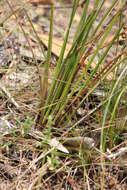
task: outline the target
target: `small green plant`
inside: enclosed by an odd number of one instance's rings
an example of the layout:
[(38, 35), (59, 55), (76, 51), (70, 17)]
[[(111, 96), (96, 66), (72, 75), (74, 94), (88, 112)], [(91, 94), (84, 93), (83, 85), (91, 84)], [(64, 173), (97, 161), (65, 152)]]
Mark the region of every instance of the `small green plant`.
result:
[(52, 136), (51, 131), (52, 121), (52, 117), (53, 116), (49, 115), (48, 120), (47, 127), (44, 132), (44, 136), (43, 143), (47, 143), (50, 139), (51, 141), (51, 134)]
[(11, 145), (15, 145), (13, 144), (15, 143), (10, 140), (5, 140), (1, 134), (0, 137), (0, 149), (5, 149), (8, 154), (11, 146)]
[(50, 168), (48, 169), (52, 170), (56, 170), (59, 166), (59, 164), (58, 157), (56, 155), (56, 150), (55, 149), (51, 152), (51, 156), (47, 156), (48, 164), (49, 162)]
[(52, 116), (49, 116), (48, 119), (48, 127), (44, 129), (46, 130), (43, 131), (43, 136), (44, 134), (43, 139), (41, 142), (37, 142), (37, 147), (42, 148), (44, 147), (44, 144), (49, 144), (50, 141), (52, 136), (51, 128), (52, 124)]
[(33, 121), (31, 117), (27, 116), (25, 120), (23, 121), (21, 121), (17, 120), (17, 123), (21, 131), (21, 135), (24, 137), (26, 137), (30, 131), (30, 129), (31, 129), (33, 125)]

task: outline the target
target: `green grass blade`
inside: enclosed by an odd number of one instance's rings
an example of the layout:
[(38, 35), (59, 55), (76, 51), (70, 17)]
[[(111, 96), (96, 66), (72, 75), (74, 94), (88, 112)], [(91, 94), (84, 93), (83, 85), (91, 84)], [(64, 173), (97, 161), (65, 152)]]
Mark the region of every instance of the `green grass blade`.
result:
[[(51, 8), (50, 24), (50, 30), (49, 35), (48, 48), (46, 62), (44, 66), (44, 74), (42, 86), (43, 92), (42, 92), (41, 107), (45, 106), (44, 105), (46, 96), (48, 88), (48, 82), (49, 68), (51, 56), (52, 43), (53, 33), (53, 27), (54, 11), (54, 5), (52, 5)], [(41, 112), (41, 119), (43, 116), (43, 109)]]

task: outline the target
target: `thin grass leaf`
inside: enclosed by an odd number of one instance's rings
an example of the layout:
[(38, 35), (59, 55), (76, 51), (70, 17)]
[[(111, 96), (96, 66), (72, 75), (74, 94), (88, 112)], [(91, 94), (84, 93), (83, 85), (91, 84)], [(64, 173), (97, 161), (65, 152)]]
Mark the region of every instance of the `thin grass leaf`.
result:
[(86, 18), (88, 10), (89, 2), (89, 0), (87, 0), (85, 4), (81, 18), (76, 30), (75, 36), (73, 41), (76, 42), (74, 41), (78, 38), (77, 37), (79, 34), (82, 28), (82, 25), (83, 27), (86, 22)]
[(28, 23), (29, 22), (32, 29), (35, 35), (37, 41), (40, 47), (42, 53), (45, 59), (46, 59), (46, 56), (45, 51), (42, 44), (41, 40), (38, 35), (32, 22), (31, 19), (28, 14), (25, 8), (23, 10), (27, 19), (28, 19)]
[(51, 8), (50, 24), (50, 30), (49, 35), (48, 48), (46, 61), (44, 69), (44, 73), (43, 82), (42, 86), (43, 92), (42, 100), (40, 101), (42, 101), (41, 104), (43, 107), (45, 100), (48, 86), (48, 82), (49, 68), (51, 56), (52, 43), (53, 33), (53, 26), (54, 10), (54, 5), (52, 5)]
[(54, 4), (52, 4), (51, 7), (50, 23), (50, 30), (49, 35), (48, 48), (46, 62), (44, 66), (44, 73), (42, 87), (43, 91), (42, 92), (42, 97), (40, 103), (41, 110), (40, 117), (40, 125), (42, 124), (42, 120), (44, 112), (44, 109), (42, 109), (45, 103), (46, 95), (47, 97), (48, 86), (48, 82), (49, 68), (51, 56), (52, 45), (53, 31), (53, 27), (54, 11)]

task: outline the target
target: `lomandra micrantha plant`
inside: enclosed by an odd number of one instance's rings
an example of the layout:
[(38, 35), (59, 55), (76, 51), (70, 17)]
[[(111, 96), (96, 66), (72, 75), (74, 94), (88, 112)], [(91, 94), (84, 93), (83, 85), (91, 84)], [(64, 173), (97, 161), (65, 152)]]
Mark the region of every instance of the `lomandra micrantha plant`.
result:
[[(90, 1), (88, 0), (85, 3), (80, 21), (73, 41), (72, 46), (65, 59), (64, 58), (64, 54), (66, 47), (68, 39), (71, 26), (73, 22), (74, 17), (79, 4), (79, 0), (74, 0), (72, 11), (70, 18), (69, 24), (65, 35), (63, 44), (56, 67), (53, 81), (49, 89), (47, 97), (46, 96), (45, 100), (43, 95), (43, 102), (41, 110), (41, 115), (40, 124), (45, 126), (47, 121), (48, 116), (51, 115), (53, 119), (53, 121), (59, 123), (60, 120), (65, 117), (66, 114), (69, 113), (69, 107), (68, 103), (71, 99), (71, 104), (75, 102), (79, 96), (85, 94), (84, 100), (99, 84), (101, 74), (103, 75), (102, 80), (106, 77), (106, 75), (112, 68), (113, 64), (110, 65), (110, 67), (106, 67), (101, 72), (100, 69), (101, 65), (103, 64), (106, 57), (113, 44), (119, 36), (122, 28), (122, 22), (114, 33), (111, 40), (104, 49), (106, 40), (111, 32), (113, 26), (119, 21), (122, 11), (125, 10), (125, 7), (121, 7), (109, 20), (109, 16), (113, 8), (118, 4), (118, 0), (114, 0), (109, 8), (105, 12), (95, 28), (95, 22), (103, 8), (105, 0), (101, 1), (95, 1), (93, 9), (90, 13), (88, 12), (89, 8)], [(76, 97), (72, 99), (73, 94), (74, 94), (78, 83), (80, 83), (83, 77), (76, 78), (81, 68), (85, 63), (86, 72), (89, 70), (93, 62), (101, 51), (101, 55), (98, 58), (96, 65), (92, 70), (90, 74), (86, 78), (85, 83), (80, 87)], [(51, 52), (51, 46), (52, 40), (51, 40), (53, 24), (53, 14), (51, 14), (51, 22), (49, 40), (49, 45), (48, 52)], [(49, 62), (49, 53), (47, 53), (47, 69)], [(87, 94), (85, 89), (92, 88)], [(48, 68), (45, 72), (45, 76), (47, 76)], [(99, 70), (100, 76), (97, 74)], [(102, 54), (102, 47), (104, 50)], [(54, 8), (52, 7), (52, 13)], [(43, 90), (45, 91), (46, 86)], [(108, 20), (106, 24), (107, 18)]]

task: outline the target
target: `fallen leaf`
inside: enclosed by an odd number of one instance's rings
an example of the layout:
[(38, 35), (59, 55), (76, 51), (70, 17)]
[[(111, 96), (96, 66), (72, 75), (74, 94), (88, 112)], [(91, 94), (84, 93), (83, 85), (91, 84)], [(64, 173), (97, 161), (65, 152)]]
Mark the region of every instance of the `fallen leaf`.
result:
[(70, 152), (57, 140), (55, 139), (57, 138), (54, 138), (50, 140), (48, 144), (52, 147), (53, 147), (60, 151), (68, 154)]
[[(55, 55), (59, 57), (61, 49), (63, 44), (63, 40), (59, 39), (60, 38), (53, 37), (52, 44), (52, 51)], [(48, 46), (48, 42), (49, 36), (48, 34), (39, 34), (39, 36), (43, 43), (47, 46)], [(64, 56), (65, 58), (66, 56), (69, 51), (71, 47), (71, 44), (68, 43), (66, 46), (66, 48)]]
[(63, 141), (63, 144), (65, 144), (69, 146), (70, 144), (70, 146), (79, 148), (80, 146), (81, 145), (87, 149), (88, 149), (88, 150), (93, 148), (95, 145), (94, 139), (88, 137), (84, 137), (78, 136), (76, 137), (72, 137), (60, 139), (61, 140)]
[[(59, 57), (60, 53), (63, 43), (63, 39), (53, 36), (52, 43), (52, 53), (58, 57)], [(36, 24), (34, 24), (34, 27), (36, 31), (37, 32), (40, 39), (47, 48), (48, 46), (49, 34), (47, 33), (43, 33), (40, 27), (41, 26), (39, 26)], [(64, 58), (66, 57), (72, 45), (73, 44), (67, 43), (65, 52), (64, 54)]]
[(29, 0), (30, 3), (37, 6), (38, 5), (50, 5), (54, 4), (54, 0)]

